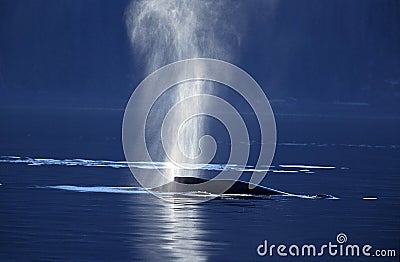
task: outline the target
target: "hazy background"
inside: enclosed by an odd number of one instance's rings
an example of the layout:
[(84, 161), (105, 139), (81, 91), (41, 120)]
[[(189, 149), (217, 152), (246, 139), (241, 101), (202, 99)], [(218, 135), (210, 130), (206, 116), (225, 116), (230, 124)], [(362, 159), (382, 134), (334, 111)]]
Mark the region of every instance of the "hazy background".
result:
[[(242, 10), (247, 16), (245, 33), (236, 52), (237, 61), (232, 61), (250, 73), (265, 90), (276, 112), (315, 112), (336, 111), (340, 107), (342, 112), (355, 111), (365, 113), (399, 114), (400, 84), (400, 1), (394, 0), (371, 1), (367, 0), (349, 1), (290, 0), (286, 1), (250, 1)], [(143, 67), (131, 49), (126, 31), (124, 13), (129, 1), (67, 0), (54, 1), (48, 0), (0, 0), (0, 106), (14, 106), (101, 107), (123, 108), (135, 87), (145, 76)]]

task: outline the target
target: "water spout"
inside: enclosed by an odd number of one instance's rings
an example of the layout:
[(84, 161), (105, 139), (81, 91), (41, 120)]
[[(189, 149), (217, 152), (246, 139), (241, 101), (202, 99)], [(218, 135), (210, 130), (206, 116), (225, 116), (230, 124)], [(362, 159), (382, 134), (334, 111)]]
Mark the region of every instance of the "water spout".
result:
[[(233, 22), (229, 20), (228, 13), (232, 14), (232, 10), (238, 8), (239, 3), (234, 1), (214, 1), (210, 0), (200, 1), (162, 0), (150, 0), (148, 1), (133, 1), (129, 6), (126, 13), (126, 23), (131, 44), (144, 67), (144, 72), (148, 74), (167, 64), (184, 59), (203, 57), (231, 60), (231, 47), (239, 43), (240, 39), (238, 31)], [(207, 107), (207, 102), (194, 99), (191, 105), (173, 113), (172, 117), (177, 125), (181, 125), (179, 135), (168, 131), (171, 140), (178, 139), (177, 143), (166, 152), (158, 143), (150, 145), (159, 157), (163, 156), (165, 162), (169, 162), (174, 166), (178, 167), (184, 161), (189, 161), (193, 164), (204, 163), (200, 156), (199, 141), (205, 133), (206, 121), (205, 117), (196, 117), (189, 119), (185, 119), (182, 110), (191, 115), (197, 112), (204, 112), (203, 108)], [(174, 105), (187, 98), (206, 93), (214, 86), (204, 81), (192, 81), (179, 84), (169, 96), (165, 108), (169, 104)], [(159, 130), (159, 125), (164, 115), (158, 114), (148, 129)], [(172, 180), (174, 176), (183, 175), (179, 168), (169, 168), (166, 175)], [(199, 72), (204, 69), (198, 68)]]

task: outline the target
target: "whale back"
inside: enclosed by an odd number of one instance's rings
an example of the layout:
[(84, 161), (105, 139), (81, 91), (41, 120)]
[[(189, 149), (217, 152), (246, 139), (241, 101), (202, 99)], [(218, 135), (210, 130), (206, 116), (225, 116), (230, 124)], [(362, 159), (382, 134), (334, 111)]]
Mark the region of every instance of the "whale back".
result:
[[(261, 186), (257, 185), (253, 188), (250, 188), (250, 183), (242, 181), (222, 180), (214, 179), (216, 180), (208, 180), (200, 178), (194, 177), (175, 177), (174, 180), (164, 185), (154, 188), (150, 189), (151, 191), (160, 192), (200, 192), (198, 191), (214, 194), (220, 194), (220, 192), (224, 192), (224, 194), (235, 194), (258, 195), (280, 195), (286, 193), (275, 190)], [(224, 190), (230, 185), (229, 189)]]

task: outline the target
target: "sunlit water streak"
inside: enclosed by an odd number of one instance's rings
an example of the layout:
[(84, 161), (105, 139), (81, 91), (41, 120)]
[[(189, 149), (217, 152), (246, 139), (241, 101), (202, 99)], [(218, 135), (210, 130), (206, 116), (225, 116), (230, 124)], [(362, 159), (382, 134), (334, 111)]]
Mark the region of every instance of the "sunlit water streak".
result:
[[(141, 169), (155, 170), (162, 169), (178, 169), (169, 162), (130, 162), (122, 161), (102, 160), (80, 159), (64, 159), (42, 158), (38, 158), (15, 156), (0, 156), (0, 163), (4, 163), (23, 164), (33, 166), (49, 166), (53, 165), (60, 166), (71, 166), (96, 167), (119, 168), (126, 168), (131, 167)], [(313, 173), (313, 171), (319, 170), (335, 169), (338, 167), (332, 166), (309, 165), (303, 164), (283, 164), (276, 167), (274, 166), (266, 166), (261, 169), (255, 169), (254, 166), (249, 165), (243, 166), (244, 165), (224, 164), (205, 164), (207, 165), (200, 164), (196, 165), (192, 164), (190, 169), (186, 169), (187, 170), (192, 170), (220, 171), (225, 170), (243, 172), (263, 172), (268, 169), (270, 171), (276, 173)], [(185, 170), (185, 167), (180, 169)]]
[[(36, 186), (33, 188), (44, 189), (52, 189), (85, 193), (101, 193), (124, 194), (154, 194), (161, 195), (168, 198), (174, 199), (174, 201), (196, 199), (196, 198), (213, 199), (217, 197), (220, 199), (249, 199), (270, 200), (275, 199), (275, 200), (291, 198), (314, 199), (318, 199), (319, 196), (293, 194), (274, 195), (269, 196), (242, 194), (225, 194), (217, 195), (206, 192), (152, 192), (148, 191), (143, 188), (139, 187), (121, 187), (99, 186), (86, 186), (64, 185), (54, 185), (52, 186)], [(339, 199), (333, 196), (327, 195), (326, 199)]]

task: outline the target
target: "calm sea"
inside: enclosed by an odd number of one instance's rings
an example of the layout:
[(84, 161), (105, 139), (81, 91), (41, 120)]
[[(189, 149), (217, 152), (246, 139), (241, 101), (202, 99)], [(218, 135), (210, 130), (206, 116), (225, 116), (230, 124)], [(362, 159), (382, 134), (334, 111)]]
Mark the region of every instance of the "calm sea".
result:
[[(121, 144), (121, 125), (123, 110), (73, 109), (2, 109), (0, 115), (0, 253), (1, 261), (30, 260), (38, 261), (51, 260), (79, 261), (84, 260), (165, 260), (206, 261), (210, 260), (235, 261), (261, 261), (288, 260), (275, 254), (262, 257), (257, 254), (257, 247), (267, 239), (269, 245), (295, 245), (312, 244), (320, 246), (329, 242), (337, 244), (336, 236), (341, 233), (347, 236), (346, 244), (371, 245), (373, 250), (396, 250), (396, 257), (332, 257), (326, 252), (322, 259), (336, 261), (398, 261), (400, 241), (400, 155), (399, 118), (392, 117), (301, 115), (277, 114), (278, 144), (273, 166), (262, 185), (284, 191), (305, 195), (330, 194), (339, 199), (306, 199), (294, 197), (239, 199), (215, 199), (201, 204), (187, 205), (165, 202), (140, 189), (126, 165)], [(206, 174), (217, 173), (223, 165), (212, 165)], [(299, 261), (309, 261), (310, 257), (288, 256)], [(147, 168), (146, 163), (140, 163), (136, 168)]]

